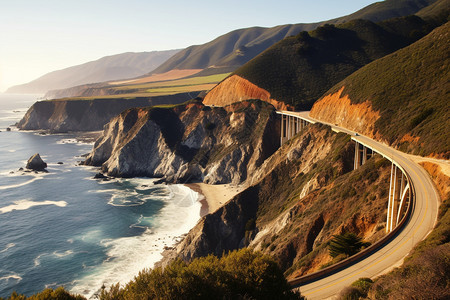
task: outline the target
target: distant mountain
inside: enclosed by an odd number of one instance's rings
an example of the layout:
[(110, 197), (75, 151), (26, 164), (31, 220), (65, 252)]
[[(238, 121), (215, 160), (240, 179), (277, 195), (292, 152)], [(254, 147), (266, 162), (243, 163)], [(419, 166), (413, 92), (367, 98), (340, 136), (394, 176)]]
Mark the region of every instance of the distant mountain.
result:
[(179, 52), (153, 71), (155, 73), (163, 73), (175, 69), (207, 69), (204, 74), (229, 72), (235, 70), (274, 44), (283, 39), (290, 36), (295, 35), (302, 31), (310, 31), (326, 23), (331, 24), (339, 24), (354, 19), (364, 19), (376, 22), (392, 18), (413, 14), (425, 7), (437, 1), (435, 0), (387, 0), (372, 4), (350, 15), (322, 22), (306, 24), (284, 25), (270, 28), (256, 27), (236, 30), (221, 36), (206, 44), (191, 46)]
[(10, 93), (44, 93), (49, 90), (66, 88), (78, 85), (121, 79), (136, 77), (148, 73), (160, 65), (181, 50), (169, 50), (165, 51), (140, 52), (136, 53), (130, 52), (104, 57), (97, 60), (48, 73), (28, 83), (11, 87), (5, 92)]

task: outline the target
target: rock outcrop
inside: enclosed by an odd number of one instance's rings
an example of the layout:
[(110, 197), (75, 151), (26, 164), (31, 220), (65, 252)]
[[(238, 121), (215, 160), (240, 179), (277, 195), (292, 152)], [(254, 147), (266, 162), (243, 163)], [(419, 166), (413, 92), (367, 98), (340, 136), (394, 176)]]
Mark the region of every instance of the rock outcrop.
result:
[(30, 169), (36, 171), (45, 171), (45, 170), (47, 167), (47, 163), (44, 162), (40, 156), (39, 153), (36, 153), (28, 159), (26, 166), (27, 169)]
[(320, 120), (346, 128), (371, 137), (375, 137), (375, 123), (380, 117), (380, 113), (372, 108), (370, 101), (366, 101), (361, 103), (352, 103), (348, 95), (343, 95), (344, 87), (342, 87), (338, 92), (326, 95), (314, 104), (310, 112), (310, 116), (316, 119)]
[(190, 100), (192, 96), (188, 93), (182, 93), (177, 95), (150, 97), (139, 97), (131, 99), (121, 98), (111, 98), (86, 100), (82, 99), (64, 99), (44, 101), (38, 101), (30, 108), (22, 119), (17, 125), (18, 128), (24, 130), (48, 130), (54, 132), (81, 131), (94, 131), (101, 130), (106, 123), (113, 117), (125, 110), (134, 107), (142, 107), (154, 105), (169, 104), (175, 104), (184, 102)]
[(138, 176), (163, 177), (169, 182), (202, 181), (208, 183), (241, 183), (261, 165), (279, 146), (279, 137), (277, 126), (275, 109), (269, 104), (259, 101), (246, 101), (222, 107), (208, 107), (197, 101), (169, 108), (138, 108), (125, 111), (110, 121), (105, 127), (103, 135), (95, 144), (85, 163), (89, 165), (102, 166), (103, 172), (113, 176), (129, 177)]
[(223, 106), (242, 101), (253, 99), (259, 99), (269, 103), (279, 110), (289, 110), (293, 108), (284, 103), (271, 98), (270, 93), (266, 90), (259, 87), (247, 80), (237, 75), (233, 75), (222, 82), (210, 91), (205, 97), (203, 101), (204, 105), (219, 106)]

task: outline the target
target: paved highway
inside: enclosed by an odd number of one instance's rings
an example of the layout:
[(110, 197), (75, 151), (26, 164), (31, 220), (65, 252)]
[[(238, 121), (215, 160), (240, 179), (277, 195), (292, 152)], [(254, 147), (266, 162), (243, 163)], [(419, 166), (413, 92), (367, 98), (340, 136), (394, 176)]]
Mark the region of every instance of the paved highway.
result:
[[(392, 240), (373, 254), (343, 270), (326, 277), (307, 284), (299, 286), (301, 293), (309, 299), (325, 299), (332, 298), (338, 294), (344, 287), (348, 286), (358, 278), (365, 277), (373, 278), (389, 271), (394, 267), (401, 265), (405, 256), (409, 253), (418, 242), (423, 240), (428, 235), (435, 225), (437, 217), (439, 202), (439, 196), (427, 172), (420, 166), (411, 160), (409, 155), (394, 149), (386, 145), (361, 135), (355, 136), (355, 133), (343, 128), (324, 122), (309, 117), (309, 112), (284, 112), (287, 114), (296, 115), (314, 122), (330, 125), (334, 131), (345, 132), (349, 134), (358, 141), (372, 148), (377, 152), (393, 160), (405, 170), (409, 175), (414, 187), (415, 195), (415, 199), (410, 219), (405, 225), (404, 229), (399, 232)], [(387, 205), (388, 199), (385, 200)]]

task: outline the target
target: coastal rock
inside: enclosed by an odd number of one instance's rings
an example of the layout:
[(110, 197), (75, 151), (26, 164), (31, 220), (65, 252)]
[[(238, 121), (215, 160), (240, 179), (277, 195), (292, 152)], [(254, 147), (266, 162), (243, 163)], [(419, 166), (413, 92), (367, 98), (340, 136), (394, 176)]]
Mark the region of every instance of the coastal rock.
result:
[(7, 126), (6, 131), (10, 132), (8, 131), (11, 131), (11, 129), (12, 128), (8, 127)]
[(40, 101), (33, 104), (22, 119), (17, 125), (18, 128), (24, 130), (48, 130), (52, 132), (57, 133), (72, 131), (93, 131), (102, 130), (103, 126), (113, 117), (127, 109), (135, 107), (144, 107), (152, 105), (171, 104), (181, 103), (191, 99), (193, 97), (188, 92), (174, 95), (150, 97), (138, 97), (131, 99), (116, 98), (79, 99), (64, 99)]
[(265, 161), (279, 146), (279, 135), (276, 129), (276, 117), (274, 107), (262, 101), (251, 100), (233, 104), (225, 107), (210, 108), (197, 101), (169, 108), (140, 108), (127, 110), (111, 120), (106, 126), (102, 137), (96, 141), (94, 148), (85, 161), (86, 165), (102, 166), (102, 171), (108, 175), (124, 177), (145, 176), (156, 178), (164, 178), (165, 182), (179, 182), (201, 181), (212, 184), (225, 183), (241, 183)]
[(38, 152), (28, 159), (26, 167), (28, 169), (36, 171), (46, 171), (45, 168), (47, 168), (47, 163), (44, 162), (41, 158)]
[(94, 177), (94, 179), (104, 179), (109, 178), (101, 173), (97, 173)]

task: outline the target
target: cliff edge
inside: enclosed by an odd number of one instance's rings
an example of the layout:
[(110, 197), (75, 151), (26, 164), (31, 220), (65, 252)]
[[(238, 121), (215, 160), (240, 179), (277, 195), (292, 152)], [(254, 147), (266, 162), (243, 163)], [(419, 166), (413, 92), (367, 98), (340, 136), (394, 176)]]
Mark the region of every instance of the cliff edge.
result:
[(181, 103), (191, 99), (190, 93), (183, 93), (169, 96), (145, 97), (138, 97), (130, 99), (122, 98), (70, 99), (64, 99), (40, 101), (33, 104), (17, 125), (18, 128), (24, 130), (48, 130), (52, 132), (83, 131), (96, 131), (101, 130), (106, 123), (113, 117), (125, 110), (134, 107), (142, 107), (172, 103)]
[(220, 183), (241, 183), (264, 162), (279, 146), (279, 136), (277, 128), (275, 109), (269, 104), (259, 101), (246, 101), (222, 107), (208, 107), (196, 100), (190, 103), (166, 108), (155, 107), (130, 109), (113, 118), (105, 127), (103, 135), (95, 144), (85, 163), (89, 165), (102, 166), (103, 171), (113, 176), (130, 177), (136, 176), (163, 177), (169, 182), (179, 182), (200, 181), (213, 184)]

